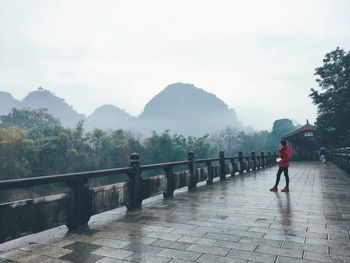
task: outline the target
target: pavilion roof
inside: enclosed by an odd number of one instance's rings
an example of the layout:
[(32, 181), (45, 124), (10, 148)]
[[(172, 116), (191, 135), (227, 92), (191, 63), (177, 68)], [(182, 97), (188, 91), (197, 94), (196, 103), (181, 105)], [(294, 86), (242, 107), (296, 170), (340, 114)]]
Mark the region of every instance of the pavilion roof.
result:
[(311, 125), (307, 120), (307, 124), (306, 124), (301, 127), (296, 129), (291, 132), (285, 134), (281, 136), (281, 138), (286, 139), (289, 137), (290, 137), (301, 132), (308, 131), (315, 131), (317, 130), (315, 126)]

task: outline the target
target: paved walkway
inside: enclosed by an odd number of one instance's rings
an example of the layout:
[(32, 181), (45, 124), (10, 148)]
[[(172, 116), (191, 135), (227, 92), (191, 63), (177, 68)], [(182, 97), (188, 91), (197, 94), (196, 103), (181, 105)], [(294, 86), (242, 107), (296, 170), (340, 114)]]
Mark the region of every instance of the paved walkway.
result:
[[(275, 179), (276, 167), (270, 168), (256, 172), (230, 178), (225, 183), (217, 182), (213, 185), (200, 187), (194, 191), (177, 193), (174, 200), (157, 200), (145, 205), (142, 211), (127, 213), (121, 208), (93, 218), (89, 229), (79, 232), (67, 234), (65, 226), (56, 229), (0, 245), (0, 250), (10, 250), (0, 255), (0, 262), (28, 262), (32, 263), (49, 262), (92, 262), (105, 263), (140, 262), (160, 263), (211, 262), (219, 263), (228, 262), (350, 262), (350, 177), (332, 164), (322, 165), (318, 163), (294, 163), (290, 170), (291, 180), (290, 185), (291, 193), (273, 193), (268, 191)], [(280, 186), (284, 186), (282, 177)]]

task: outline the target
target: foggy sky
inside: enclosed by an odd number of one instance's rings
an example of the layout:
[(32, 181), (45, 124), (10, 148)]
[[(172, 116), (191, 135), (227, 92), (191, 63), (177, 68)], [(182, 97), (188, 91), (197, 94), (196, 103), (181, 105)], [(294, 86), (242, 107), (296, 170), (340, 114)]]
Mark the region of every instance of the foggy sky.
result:
[(250, 125), (257, 129), (271, 129), (273, 121), (279, 118), (290, 118), (303, 125), (308, 118), (312, 123), (316, 116), (316, 109), (308, 95), (311, 88), (317, 88), (313, 69), (321, 66), (324, 55), (338, 47), (350, 50), (350, 0), (326, 0), (225, 1), (185, 0), (169, 1), (165, 0), (131, 1), (93, 1), (1, 0), (0, 7), (0, 90), (9, 92), (17, 99), (21, 99), (29, 92), (40, 86), (63, 98), (81, 113), (90, 114), (98, 107), (104, 104), (113, 104), (134, 115), (139, 115), (147, 102), (169, 84), (176, 82), (190, 83), (216, 95), (235, 110), (245, 125)]

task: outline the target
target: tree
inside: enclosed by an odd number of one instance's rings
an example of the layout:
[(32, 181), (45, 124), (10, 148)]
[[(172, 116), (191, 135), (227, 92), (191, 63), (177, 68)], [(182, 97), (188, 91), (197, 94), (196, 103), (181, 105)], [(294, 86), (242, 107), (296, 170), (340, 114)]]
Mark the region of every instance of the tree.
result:
[(17, 126), (23, 129), (33, 129), (45, 127), (49, 127), (60, 126), (60, 121), (48, 113), (47, 109), (36, 109), (32, 110), (26, 109), (18, 109), (14, 108), (10, 114), (6, 115), (0, 116), (0, 126), (4, 128), (13, 126)]
[(189, 136), (187, 139), (187, 147), (186, 145), (187, 153), (191, 151), (195, 153), (195, 158), (198, 159), (203, 159), (217, 156), (218, 152), (217, 151), (217, 146), (209, 141), (208, 139), (209, 135), (205, 135), (201, 137), (195, 137)]
[(145, 159), (150, 163), (160, 163), (185, 160), (187, 157), (187, 153), (185, 147), (184, 149), (183, 141), (176, 135), (171, 136), (168, 129), (160, 135), (155, 132), (154, 131), (152, 136), (146, 139), (145, 144)]
[(30, 173), (29, 166), (25, 159), (24, 153), (26, 148), (32, 144), (32, 141), (25, 138), (25, 131), (21, 129), (17, 128), (10, 128), (8, 129), (0, 128), (0, 180), (19, 178), (28, 176)]
[(350, 64), (350, 52), (347, 52), (337, 46), (337, 49), (331, 52), (326, 54), (323, 60), (323, 66), (315, 69), (315, 75), (318, 76), (317, 80), (320, 90), (311, 89), (311, 94), (309, 96), (313, 99), (313, 103), (317, 105), (318, 113), (316, 125), (322, 137), (325, 141), (338, 147), (350, 145)]
[(239, 132), (239, 136), (241, 144), (239, 149), (238, 150), (243, 152), (247, 154), (249, 154), (253, 151), (255, 151), (257, 155), (258, 154), (263, 151), (265, 152), (267, 151), (266, 147), (266, 143), (267, 139), (270, 134), (268, 131), (259, 131), (261, 132), (256, 132), (252, 134), (247, 134), (243, 132)]
[(240, 133), (238, 130), (231, 127), (227, 127), (211, 135), (211, 140), (221, 149), (219, 150), (224, 150), (226, 155), (237, 155), (236, 151), (241, 143), (241, 139), (239, 135)]

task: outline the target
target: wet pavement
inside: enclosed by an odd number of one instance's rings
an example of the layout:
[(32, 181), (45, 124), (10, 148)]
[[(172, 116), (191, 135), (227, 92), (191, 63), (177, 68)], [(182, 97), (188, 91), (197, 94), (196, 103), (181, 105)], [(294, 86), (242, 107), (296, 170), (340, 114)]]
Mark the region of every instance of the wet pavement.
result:
[[(291, 262), (295, 263), (310, 262), (350, 262), (350, 176), (333, 165), (306, 162), (293, 164), (290, 168), (290, 193), (276, 193), (268, 191), (275, 181), (276, 167), (227, 178), (225, 182), (217, 182), (209, 186), (205, 185), (189, 192), (183, 190), (175, 193), (175, 199), (165, 200), (159, 197), (145, 203), (142, 210), (127, 212), (123, 209), (118, 209), (95, 216), (90, 221), (89, 228), (69, 233), (64, 226), (9, 242), (0, 245), (0, 263), (13, 262), (39, 263), (44, 262), (88, 262), (108, 263), (137, 262), (153, 263), (218, 262)], [(280, 188), (284, 187), (284, 179), (282, 174)]]

